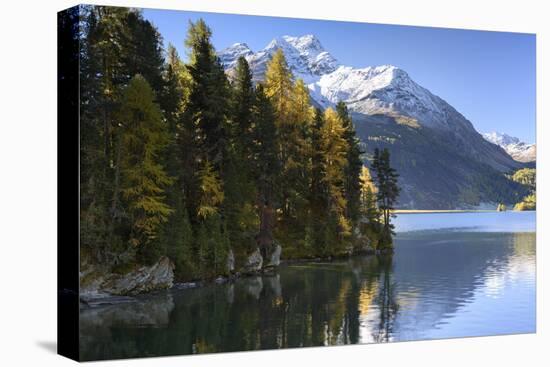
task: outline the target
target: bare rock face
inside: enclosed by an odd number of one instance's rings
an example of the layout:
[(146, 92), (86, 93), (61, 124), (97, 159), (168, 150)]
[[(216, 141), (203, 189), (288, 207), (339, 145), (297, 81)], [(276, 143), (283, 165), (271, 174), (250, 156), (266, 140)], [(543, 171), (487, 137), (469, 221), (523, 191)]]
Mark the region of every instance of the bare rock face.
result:
[(168, 257), (161, 257), (156, 263), (150, 266), (143, 266), (137, 269), (124, 274), (120, 274), (108, 273), (96, 270), (92, 273), (86, 274), (87, 278), (85, 283), (81, 275), (80, 298), (85, 300), (90, 299), (94, 299), (103, 297), (135, 295), (161, 289), (167, 289), (172, 287), (174, 276), (174, 265)]
[(172, 287), (174, 276), (174, 264), (166, 257), (161, 257), (158, 262), (149, 267), (145, 266), (126, 274), (122, 275), (114, 274), (106, 282), (101, 285), (101, 289), (107, 293), (117, 295), (134, 295), (160, 289), (166, 289)]
[(243, 267), (242, 272), (246, 274), (256, 273), (260, 271), (262, 268), (263, 262), (263, 258), (259, 249), (258, 248), (250, 255), (249, 255)]

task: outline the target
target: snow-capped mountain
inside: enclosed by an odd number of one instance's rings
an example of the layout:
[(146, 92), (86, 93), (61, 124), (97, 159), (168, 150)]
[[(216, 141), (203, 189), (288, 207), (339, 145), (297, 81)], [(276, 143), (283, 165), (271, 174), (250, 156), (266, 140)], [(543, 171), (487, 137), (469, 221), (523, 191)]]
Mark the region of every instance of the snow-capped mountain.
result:
[[(405, 71), (395, 66), (387, 65), (373, 67), (355, 68), (340, 65), (336, 59), (324, 49), (319, 40), (312, 34), (299, 37), (284, 36), (273, 39), (263, 50), (254, 53), (245, 43), (238, 43), (221, 51), (219, 55), (221, 62), (230, 74), (236, 65), (238, 57), (244, 56), (250, 65), (255, 81), (261, 81), (264, 76), (267, 64), (277, 49), (282, 49), (295, 78), (302, 78), (310, 89), (312, 99), (322, 107), (334, 106), (340, 100), (346, 102), (351, 111), (368, 115), (388, 113), (407, 116), (416, 120), (421, 124), (432, 127), (449, 128), (449, 115), (457, 114), (455, 110), (444, 101), (413, 81)], [(462, 123), (473, 129), (470, 123), (463, 119)]]
[(251, 50), (246, 43), (235, 43), (230, 47), (218, 54), (221, 62), (225, 69), (230, 69), (236, 67), (237, 60), (242, 56), (246, 58), (250, 57), (254, 54)]
[(238, 58), (242, 56), (245, 57), (250, 65), (255, 82), (263, 79), (267, 64), (277, 49), (282, 49), (284, 53), (290, 68), (296, 78), (302, 78), (307, 84), (312, 83), (318, 80), (320, 76), (334, 71), (338, 65), (337, 60), (329, 53), (325, 51), (318, 39), (312, 35), (307, 35), (299, 37), (284, 36), (273, 39), (264, 49), (254, 53), (245, 43), (237, 43), (223, 50), (218, 54), (225, 69), (231, 71), (236, 65)]
[(529, 144), (521, 141), (517, 137), (512, 137), (506, 134), (497, 132), (491, 132), (482, 134), (484, 138), (488, 141), (501, 147), (513, 158), (517, 161), (522, 162), (531, 162), (536, 160), (536, 144)]
[[(400, 207), (435, 209), (443, 209), (471, 207), (503, 199), (486, 188), (494, 184), (504, 188), (509, 185), (502, 173), (512, 171), (522, 167), (522, 163), (515, 160), (502, 149), (487, 141), (476, 131), (471, 122), (448, 103), (414, 81), (407, 72), (393, 65), (371, 66), (358, 68), (342, 65), (326, 50), (314, 35), (307, 35), (299, 37), (284, 36), (273, 39), (264, 49), (254, 52), (246, 44), (238, 43), (223, 50), (218, 54), (229, 76), (233, 74), (238, 58), (242, 55), (249, 62), (255, 83), (264, 80), (267, 65), (278, 48), (282, 49), (294, 77), (302, 79), (308, 86), (313, 104), (323, 108), (333, 106), (340, 101), (345, 102), (352, 113), (357, 132), (367, 149), (366, 160), (375, 148), (390, 148), (403, 188), (400, 200)], [(494, 180), (505, 180), (496, 184)]]

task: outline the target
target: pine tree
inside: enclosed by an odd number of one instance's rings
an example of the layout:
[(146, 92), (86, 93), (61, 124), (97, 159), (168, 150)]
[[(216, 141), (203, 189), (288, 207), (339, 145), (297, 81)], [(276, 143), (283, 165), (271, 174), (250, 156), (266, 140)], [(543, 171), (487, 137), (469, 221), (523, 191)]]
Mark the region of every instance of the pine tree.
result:
[(261, 84), (256, 87), (253, 110), (253, 119), (254, 123), (253, 134), (253, 166), (254, 164), (253, 175), (257, 190), (257, 204), (259, 221), (259, 227), (257, 237), (257, 241), (263, 254), (265, 254), (274, 241), (273, 234), (276, 218), (275, 219), (276, 202), (279, 195), (280, 162), (278, 158), (277, 149), (277, 138), (275, 122), (275, 111), (269, 99), (265, 93), (264, 86)]
[(361, 184), (360, 177), (363, 165), (361, 157), (362, 152), (360, 148), (359, 141), (356, 135), (352, 120), (346, 105), (344, 102), (340, 101), (336, 106), (336, 110), (345, 130), (344, 136), (348, 144), (347, 159), (348, 163), (345, 170), (345, 195), (347, 204), (346, 209), (346, 215), (350, 220), (351, 224), (355, 227), (360, 217), (360, 206)]
[(325, 238), (324, 233), (324, 229), (327, 217), (328, 198), (326, 181), (324, 179), (325, 175), (325, 171), (322, 130), (325, 122), (323, 113), (320, 109), (316, 109), (314, 119), (311, 130), (311, 149), (310, 153), (311, 159), (311, 168), (309, 198), (308, 234), (308, 246), (312, 248), (316, 256), (324, 255), (324, 244)]
[[(150, 21), (144, 18), (140, 9), (130, 9), (126, 15), (125, 24), (129, 36), (126, 44), (127, 52), (124, 53), (122, 59), (125, 65), (126, 78), (132, 78), (135, 74), (140, 74), (146, 79), (157, 96), (161, 96), (164, 85), (163, 71), (165, 66), (162, 45), (162, 38), (160, 34)], [(164, 109), (164, 100), (159, 99), (155, 101)]]
[(174, 183), (166, 189), (166, 202), (174, 209), (167, 222), (163, 224), (159, 241), (163, 251), (175, 264), (175, 276), (177, 280), (186, 280), (196, 276), (197, 267), (193, 250), (194, 237), (184, 196), (185, 189), (181, 169), (182, 164), (181, 160), (182, 154), (180, 147), (177, 143), (177, 138), (181, 131), (182, 116), (189, 90), (189, 85), (185, 68), (173, 46), (169, 45), (167, 51), (167, 62), (164, 74), (164, 88), (162, 93), (163, 109), (163, 114), (165, 118), (170, 139), (164, 154), (165, 165), (167, 173), (174, 178)]
[(173, 206), (173, 212), (170, 216), (168, 222), (164, 225), (161, 233), (162, 239), (163, 252), (172, 260), (175, 266), (174, 272), (176, 279), (180, 281), (191, 279), (197, 275), (197, 265), (193, 247), (194, 242), (193, 231), (182, 194), (173, 198), (170, 202)]
[(375, 148), (372, 166), (375, 176), (375, 180), (378, 192), (377, 193), (377, 197), (378, 207), (382, 213), (382, 244), (391, 248), (392, 242), (393, 226), (390, 221), (392, 216), (392, 212), (399, 195), (400, 190), (397, 184), (398, 180), (398, 175), (395, 170), (390, 166), (390, 153), (386, 147), (381, 153), (378, 148)]
[(166, 187), (174, 181), (168, 176), (160, 162), (159, 155), (169, 142), (169, 137), (166, 126), (162, 120), (160, 108), (154, 102), (154, 92), (143, 77), (137, 75), (130, 82), (123, 94), (120, 111), (117, 116), (121, 127), (119, 133), (117, 151), (117, 163), (120, 167), (120, 188), (124, 202), (123, 206), (129, 221), (131, 230), (130, 243), (135, 246), (149, 244), (157, 235), (160, 225), (166, 221), (172, 210), (165, 202), (164, 192)]
[(253, 122), (252, 119), (252, 109), (254, 102), (254, 87), (252, 81), (252, 76), (249, 65), (244, 57), (239, 57), (235, 71), (235, 76), (233, 84), (233, 114), (232, 118), (235, 125), (234, 134), (238, 144), (243, 150), (243, 159), (248, 159), (251, 155), (251, 146), (252, 142), (251, 131)]
[(245, 252), (249, 248), (253, 247), (254, 237), (258, 224), (258, 217), (255, 209), (256, 187), (253, 178), (253, 168), (251, 160), (253, 159), (253, 139), (252, 135), (253, 121), (254, 88), (252, 82), (252, 76), (247, 62), (242, 56), (238, 61), (232, 87), (230, 123), (227, 154), (225, 158), (223, 176), (225, 195), (223, 210), (227, 231), (230, 241), (237, 253)]
[(188, 97), (189, 89), (189, 77), (175, 47), (169, 43), (167, 50), (167, 61), (164, 73), (163, 90), (161, 95), (163, 114), (168, 124), (171, 135), (176, 135), (185, 105)]
[(82, 23), (83, 27), (81, 47), (81, 140), (81, 225), (84, 231), (83, 246), (90, 245), (98, 261), (105, 260), (106, 252), (112, 252), (118, 239), (114, 236), (116, 216), (119, 212), (115, 206), (118, 202), (118, 188), (115, 184), (116, 166), (112, 164), (115, 159), (113, 154), (114, 136), (118, 126), (114, 118), (119, 104), (120, 91), (128, 80), (125, 73), (124, 54), (128, 52), (125, 46), (130, 36), (126, 26), (128, 9), (97, 6), (82, 6)]
[(225, 264), (229, 247), (229, 243), (225, 231), (225, 227), (222, 220), (217, 213), (208, 217), (198, 225), (197, 236), (196, 234), (197, 241), (198, 261), (200, 268), (200, 273), (202, 277), (211, 278), (221, 275), (225, 275), (226, 271)]
[[(184, 175), (183, 179), (186, 190), (186, 203), (188, 207), (191, 222), (195, 225), (200, 216), (204, 218), (204, 211), (215, 210), (207, 205), (202, 208), (200, 201), (209, 200), (204, 198), (204, 191), (201, 187), (205, 182), (212, 181), (215, 175), (217, 181), (221, 178), (222, 167), (227, 147), (227, 139), (226, 132), (228, 104), (227, 80), (210, 39), (212, 34), (210, 29), (203, 20), (199, 19), (196, 23), (190, 23), (187, 38), (185, 42), (189, 50), (190, 63), (186, 65), (190, 78), (190, 87), (188, 99), (183, 117), (183, 130), (178, 138), (182, 153), (182, 162)], [(207, 173), (214, 175), (209, 177), (200, 177)], [(219, 205), (221, 201), (214, 200)], [(222, 187), (220, 182), (217, 186)]]

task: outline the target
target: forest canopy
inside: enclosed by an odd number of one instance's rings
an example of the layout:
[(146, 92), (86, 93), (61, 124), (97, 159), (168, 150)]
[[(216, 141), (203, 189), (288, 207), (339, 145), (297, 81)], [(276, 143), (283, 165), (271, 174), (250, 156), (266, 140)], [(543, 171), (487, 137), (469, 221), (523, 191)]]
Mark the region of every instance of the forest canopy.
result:
[(390, 166), (389, 151), (382, 151), (372, 173), (363, 165), (362, 152), (351, 117), (344, 102), (323, 111), (312, 106), (308, 89), (302, 80), (294, 78), (281, 50), (275, 53), (267, 67), (265, 80), (254, 84), (248, 62), (239, 58), (235, 74), (228, 78), (211, 42), (212, 31), (202, 19), (189, 24), (185, 41), (188, 57), (184, 63), (171, 44), (164, 51), (162, 39), (156, 28), (135, 9), (83, 5), (80, 34), (81, 54), (81, 213), (81, 248), (87, 262), (108, 264), (120, 268), (152, 263), (166, 255), (174, 262), (177, 280), (217, 277), (233, 271), (232, 260), (239, 268), (250, 254), (258, 250), (266, 260), (280, 245), (286, 258), (306, 258), (343, 256), (366, 250), (378, 250), (392, 247), (390, 213), (399, 192), (396, 173)]

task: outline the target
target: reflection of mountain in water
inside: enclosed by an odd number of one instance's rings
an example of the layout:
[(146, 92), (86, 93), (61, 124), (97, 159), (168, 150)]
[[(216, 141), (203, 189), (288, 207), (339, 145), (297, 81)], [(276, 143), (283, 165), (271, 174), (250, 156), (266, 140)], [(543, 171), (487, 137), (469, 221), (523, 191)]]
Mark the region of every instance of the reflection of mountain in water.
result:
[[(84, 359), (96, 359), (249, 350), (416, 339), (430, 337), (430, 331), (439, 330), (444, 338), (455, 336), (452, 331), (445, 334), (445, 323), (468, 305), (472, 307), (480, 290), (492, 289), (498, 293), (498, 286), (505, 287), (513, 276), (521, 277), (534, 273), (534, 234), (462, 233), (430, 233), (426, 232), (399, 236), (395, 256), (387, 258), (367, 257), (338, 262), (297, 264), (280, 268), (278, 274), (271, 276), (242, 278), (234, 283), (168, 292), (130, 304), (83, 310), (81, 320), (81, 340)], [(476, 324), (478, 334), (497, 334), (488, 312), (485, 323)], [(514, 317), (521, 317), (511, 303), (501, 307), (516, 313)], [(534, 306), (525, 309), (534, 313)]]
[[(399, 331), (398, 340), (411, 340), (430, 338), (431, 330), (445, 327), (446, 323), (463, 308), (476, 301), (476, 291), (481, 290), (486, 293), (492, 291), (497, 293), (501, 290), (495, 288), (496, 282), (500, 282), (500, 288), (505, 286), (503, 278), (507, 278), (518, 274), (518, 269), (522, 269), (523, 273), (534, 275), (535, 241), (535, 233), (453, 233), (451, 237), (448, 233), (424, 232), (426, 233), (410, 233), (398, 239), (398, 245), (394, 259), (395, 264), (394, 279), (398, 286), (397, 302), (401, 305), (401, 312), (396, 321), (396, 327)], [(481, 328), (477, 335), (487, 335), (492, 333)], [(513, 307), (503, 303), (502, 308)], [(488, 318), (487, 323), (492, 323)], [(469, 334), (453, 336), (465, 336)]]

